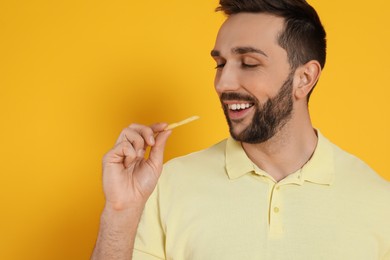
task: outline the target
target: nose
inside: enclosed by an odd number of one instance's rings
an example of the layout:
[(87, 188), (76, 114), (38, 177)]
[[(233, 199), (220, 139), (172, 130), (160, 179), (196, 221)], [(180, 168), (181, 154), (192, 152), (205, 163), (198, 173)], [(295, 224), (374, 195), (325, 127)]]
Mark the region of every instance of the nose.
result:
[(236, 91), (240, 86), (238, 77), (238, 73), (234, 70), (234, 68), (226, 63), (222, 68), (217, 69), (217, 70), (214, 81), (215, 88), (218, 94), (220, 94), (224, 92), (229, 92)]

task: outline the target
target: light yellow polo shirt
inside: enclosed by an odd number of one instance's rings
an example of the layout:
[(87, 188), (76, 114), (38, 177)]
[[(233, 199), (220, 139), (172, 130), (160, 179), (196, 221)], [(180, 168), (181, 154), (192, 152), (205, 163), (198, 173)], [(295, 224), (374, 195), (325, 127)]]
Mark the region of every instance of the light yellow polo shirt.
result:
[(172, 160), (164, 166), (164, 171), (156, 189), (148, 201), (138, 228), (133, 259), (140, 260), (164, 259), (175, 260), (253, 260), (267, 259), (306, 260), (363, 260), (390, 259), (390, 185), (357, 158), (343, 151), (330, 142), (320, 134), (316, 150), (311, 159), (302, 169), (277, 182), (269, 175), (257, 167), (247, 156), (239, 143), (230, 138), (202, 151)]

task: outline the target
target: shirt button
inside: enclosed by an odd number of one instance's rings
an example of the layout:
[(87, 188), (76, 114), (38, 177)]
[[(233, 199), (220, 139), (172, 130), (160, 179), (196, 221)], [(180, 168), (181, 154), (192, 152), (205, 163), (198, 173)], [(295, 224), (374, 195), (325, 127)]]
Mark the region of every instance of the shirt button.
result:
[(280, 190), (280, 186), (278, 186), (277, 185), (276, 190)]
[(274, 211), (275, 213), (279, 213), (279, 211), (280, 211), (278, 207), (274, 207)]

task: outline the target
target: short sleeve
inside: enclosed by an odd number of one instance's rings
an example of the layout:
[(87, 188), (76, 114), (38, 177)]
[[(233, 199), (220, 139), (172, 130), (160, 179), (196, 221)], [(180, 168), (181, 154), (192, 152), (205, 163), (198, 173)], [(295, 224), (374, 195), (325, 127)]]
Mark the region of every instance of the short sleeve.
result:
[(138, 226), (137, 233), (135, 240), (133, 256), (133, 260), (148, 260), (165, 259), (165, 233), (162, 227), (161, 223), (159, 206), (158, 199), (158, 186), (156, 188), (148, 200), (145, 206), (140, 222)]

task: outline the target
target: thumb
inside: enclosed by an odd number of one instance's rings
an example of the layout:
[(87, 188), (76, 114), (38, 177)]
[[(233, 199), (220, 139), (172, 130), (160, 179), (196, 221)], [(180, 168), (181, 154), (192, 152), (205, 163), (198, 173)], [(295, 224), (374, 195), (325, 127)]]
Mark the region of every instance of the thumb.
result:
[(168, 138), (172, 132), (171, 130), (167, 130), (169, 131), (165, 131), (161, 132), (156, 136), (155, 143), (151, 148), (148, 160), (158, 169), (159, 173), (161, 172), (163, 161), (165, 146)]

